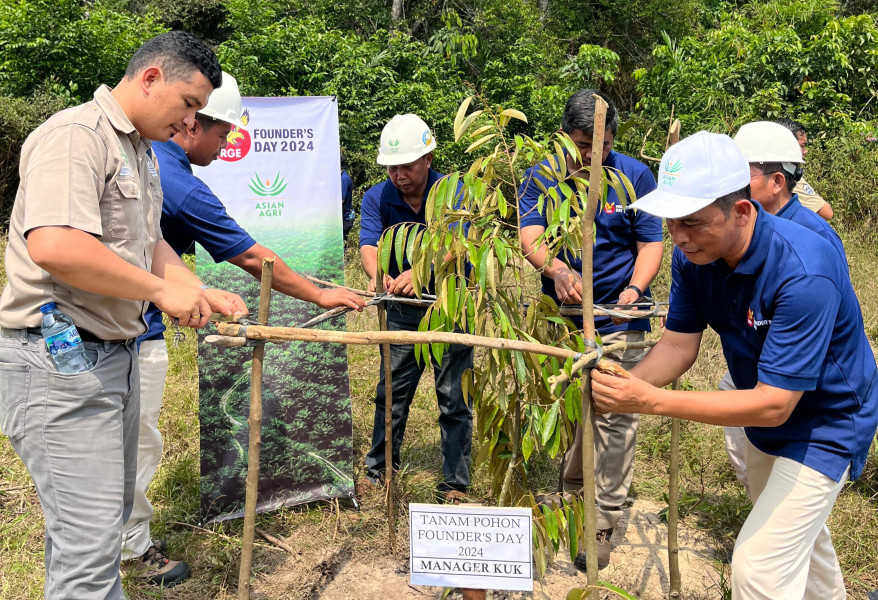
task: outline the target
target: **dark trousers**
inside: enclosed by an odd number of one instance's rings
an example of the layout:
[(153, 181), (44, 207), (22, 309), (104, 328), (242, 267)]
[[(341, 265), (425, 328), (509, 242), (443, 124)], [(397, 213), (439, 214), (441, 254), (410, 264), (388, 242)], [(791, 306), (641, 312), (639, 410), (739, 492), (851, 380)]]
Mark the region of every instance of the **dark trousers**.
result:
[[(469, 464), (471, 455), (472, 415), (471, 399), (462, 397), (461, 381), (464, 372), (473, 366), (473, 348), (461, 345), (451, 345), (444, 354), (440, 366), (431, 354), (439, 412), (439, 423), (441, 434), (441, 452), (443, 479), (440, 490), (456, 489), (464, 492), (470, 483)], [(390, 345), (392, 372), (392, 415), (393, 467), (398, 470), (400, 463), (400, 448), (404, 435), (410, 407), (425, 366), (415, 359), (415, 345)], [(382, 360), (375, 401), (376, 407), (371, 448), (365, 458), (367, 476), (374, 480), (382, 480), (385, 469), (385, 383), (382, 348)], [(427, 309), (396, 303), (387, 303), (387, 327), (389, 331), (416, 331)]]

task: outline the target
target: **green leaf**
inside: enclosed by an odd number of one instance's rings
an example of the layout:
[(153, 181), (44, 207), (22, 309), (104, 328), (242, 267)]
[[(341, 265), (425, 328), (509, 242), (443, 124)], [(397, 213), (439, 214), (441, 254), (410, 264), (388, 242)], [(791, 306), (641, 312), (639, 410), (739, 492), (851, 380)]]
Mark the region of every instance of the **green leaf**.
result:
[(483, 134), (493, 129), (493, 125), (489, 124), (478, 128), (474, 131), (469, 134), (470, 138), (475, 138), (482, 134)]
[(379, 244), (380, 249), (379, 253), (381, 272), (388, 273), (393, 240), (394, 227), (390, 227), (384, 233), (382, 239)]
[(525, 462), (529, 460), (534, 448), (534, 442), (533, 438), (531, 434), (531, 430), (529, 427), (522, 435), (522, 455)]
[(454, 122), (453, 128), (455, 137), (455, 142), (459, 140), (463, 131), (463, 124), (465, 115), (473, 99), (473, 96), (468, 96), (462, 102), (457, 112)]
[(496, 191), (496, 197), (498, 204), (499, 211), (501, 218), (506, 218), (508, 211), (508, 207), (506, 199), (503, 193), (501, 188), (498, 187)]
[(526, 123), (528, 122), (526, 117), (524, 113), (515, 109), (504, 109), (499, 115), (517, 119)]
[(596, 588), (614, 592), (625, 600), (638, 600), (637, 598), (621, 588), (607, 582), (601, 581), (596, 582)]
[(485, 144), (492, 139), (499, 135), (495, 133), (496, 134), (491, 134), (483, 137), (470, 145), (465, 151), (467, 153), (471, 152)]
[(573, 507), (569, 505), (564, 507), (565, 514), (567, 522), (568, 534), (568, 543), (571, 561), (575, 561), (576, 556), (579, 548), (579, 534), (582, 533), (576, 530), (576, 521)]
[(456, 135), (456, 141), (460, 139), (466, 132), (472, 124), (483, 112), (483, 110), (477, 110), (472, 113), (464, 119), (460, 127), (459, 134)]
[(554, 402), (544, 415), (541, 433), (541, 441), (543, 445), (546, 445), (554, 432), (557, 422), (559, 410), (559, 402)]
[(411, 229), (405, 225), (401, 225), (397, 230), (394, 241), (396, 261), (399, 270), (402, 271), (403, 269), (404, 255), (405, 243), (408, 232)]

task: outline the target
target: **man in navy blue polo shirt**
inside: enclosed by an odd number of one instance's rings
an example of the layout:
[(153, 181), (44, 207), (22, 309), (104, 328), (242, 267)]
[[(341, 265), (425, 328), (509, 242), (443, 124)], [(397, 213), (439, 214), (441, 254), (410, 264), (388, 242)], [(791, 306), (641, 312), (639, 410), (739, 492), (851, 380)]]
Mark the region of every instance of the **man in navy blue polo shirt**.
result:
[[(223, 85), (211, 95), (207, 105), (196, 114), (195, 126), (179, 132), (167, 142), (153, 144), (160, 171), (161, 186), (164, 197), (161, 221), (162, 234), (173, 250), (180, 255), (189, 250), (196, 241), (202, 245), (216, 262), (228, 261), (258, 278), (261, 274), (263, 257), (275, 257), (273, 288), (285, 294), (315, 303), (324, 308), (340, 306), (362, 309), (364, 302), (351, 292), (339, 289), (320, 289), (293, 271), (272, 251), (259, 244), (229, 216), (223, 204), (203, 182), (193, 175), (191, 165), (206, 166), (212, 163), (226, 145), (227, 137), (233, 125), (244, 127), (240, 120), (242, 102), (235, 79), (223, 72)], [(139, 361), (142, 391), (141, 412), (134, 505), (131, 515), (122, 530), (123, 559), (138, 561), (137, 577), (148, 583), (170, 587), (186, 579), (192, 572), (184, 561), (169, 560), (163, 542), (151, 540), (149, 524), (154, 512), (146, 496), (150, 481), (161, 459), (162, 441), (158, 426), (168, 360), (163, 333), (162, 313), (151, 304), (145, 316), (149, 329), (140, 339)]]
[[(662, 257), (662, 235), (661, 220), (645, 213), (624, 210), (615, 190), (611, 187), (596, 213), (593, 278), (594, 302), (631, 304), (649, 293), (649, 286), (660, 268)], [(622, 507), (631, 484), (638, 416), (630, 414), (608, 414), (597, 417), (595, 434), (595, 473), (597, 512), (598, 565), (601, 570), (609, 563), (611, 534), (622, 515)], [(527, 170), (520, 188), (521, 240), (528, 259), (541, 274), (543, 292), (560, 303), (582, 304), (581, 258), (567, 251), (547, 264), (547, 245), (535, 243), (547, 228), (547, 217), (536, 209), (542, 193), (538, 181), (547, 189), (560, 184), (542, 174), (538, 166)], [(644, 164), (628, 156), (612, 151), (618, 120), (616, 109), (606, 96), (593, 90), (583, 89), (572, 95), (565, 106), (561, 127), (579, 148), (584, 164), (590, 165), (596, 93), (608, 103), (602, 165), (607, 169), (616, 170), (630, 180), (638, 198), (652, 191), (657, 187), (653, 175)], [(643, 341), (650, 328), (649, 320), (625, 321), (599, 317), (594, 322), (604, 344)], [(564, 490), (582, 490), (581, 431), (577, 426), (574, 441), (565, 456)], [(642, 350), (628, 350), (610, 357), (630, 369), (642, 356)], [(569, 176), (587, 177), (582, 164), (569, 154), (566, 165)], [(574, 563), (585, 571), (585, 553), (581, 552)], [(582, 327), (581, 319), (575, 319), (577, 326)]]
[[(825, 522), (845, 481), (860, 477), (878, 422), (878, 370), (865, 334), (862, 317), (842, 256), (826, 239), (796, 223), (773, 216), (750, 200), (751, 169), (730, 137), (701, 131), (671, 148), (662, 159), (657, 191), (639, 200), (634, 207), (665, 218), (675, 244), (671, 301), (665, 334), (627, 379), (594, 371), (593, 392), (597, 411), (623, 411), (670, 416), (713, 424), (744, 426), (748, 438), (746, 460), (753, 508), (737, 538), (732, 564), (732, 593), (735, 600), (794, 598), (839, 600), (845, 598), (844, 582)], [(738, 390), (715, 392), (672, 391), (662, 388), (684, 373), (696, 360), (703, 331), (709, 325), (720, 335), (723, 351)]]
[[(377, 162), (386, 166), (389, 179), (369, 189), (364, 195), (361, 207), (360, 244), (362, 266), (370, 278), (369, 289), (373, 291), (377, 288), (378, 259), (377, 246), (386, 228), (404, 222), (425, 223), (425, 204), (430, 190), (442, 176), (431, 168), (436, 142), (428, 126), (416, 114), (395, 115), (382, 131)], [(463, 498), (470, 483), (469, 466), (471, 452), (472, 418), (471, 402), (462, 394), (461, 379), (466, 370), (473, 367), (473, 351), (471, 347), (451, 344), (440, 362), (431, 356), (440, 413), (441, 447), (443, 479), (438, 488), (445, 501), (457, 503)], [(410, 406), (424, 368), (415, 358), (414, 345), (395, 345), (391, 347), (392, 381), (392, 460), (394, 470), (400, 466), (400, 447), (403, 439)], [(371, 447), (365, 458), (366, 478), (359, 487), (362, 493), (367, 486), (381, 482), (385, 469), (385, 380), (382, 366), (375, 399), (376, 406)], [(388, 331), (416, 331), (427, 309), (390, 301), (386, 308)], [(405, 260), (401, 271), (395, 258), (391, 257), (389, 271), (384, 277), (383, 288), (389, 294), (414, 296), (410, 264)]]
[[(740, 128), (734, 139), (736, 145), (749, 163), (751, 176), (750, 191), (752, 199), (760, 204), (767, 212), (799, 224), (813, 231), (828, 241), (846, 262), (846, 257), (842, 242), (838, 235), (825, 219), (803, 206), (794, 190), (801, 175), (803, 158), (799, 144), (792, 132), (785, 126), (775, 122), (759, 121), (746, 124)], [(746, 447), (746, 436), (742, 427), (725, 427), (726, 450), (739, 481), (748, 489), (744, 452)], [(736, 390), (731, 375), (727, 370), (717, 387), (721, 390)]]

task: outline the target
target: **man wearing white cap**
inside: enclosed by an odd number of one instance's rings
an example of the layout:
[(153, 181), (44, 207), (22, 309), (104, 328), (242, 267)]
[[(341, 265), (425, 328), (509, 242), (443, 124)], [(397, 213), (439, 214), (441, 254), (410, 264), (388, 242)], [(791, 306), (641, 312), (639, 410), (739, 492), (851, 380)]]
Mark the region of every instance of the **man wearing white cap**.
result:
[[(193, 126), (180, 131), (168, 141), (153, 144), (161, 173), (160, 178), (163, 197), (161, 227), (164, 238), (179, 256), (188, 251), (196, 241), (200, 243), (217, 263), (227, 261), (260, 278), (263, 257), (275, 257), (273, 288), (282, 293), (330, 308), (340, 306), (361, 309), (364, 301), (347, 290), (319, 288), (293, 271), (271, 250), (259, 244), (229, 216), (222, 202), (192, 171), (191, 165), (206, 166), (212, 163), (226, 146), (229, 133), (233, 127), (246, 127), (242, 120), (242, 102), (236, 79), (223, 71), (222, 84), (210, 97), (206, 106), (197, 113)], [(122, 544), (122, 560), (129, 560), (137, 579), (151, 584), (172, 587), (189, 577), (191, 570), (185, 561), (169, 559), (164, 542), (151, 540), (150, 529), (153, 509), (146, 495), (151, 480), (161, 460), (162, 440), (158, 425), (168, 361), (161, 311), (151, 304), (145, 316), (149, 329), (139, 340), (139, 363), (141, 383), (140, 423), (134, 505), (130, 517), (123, 527)]]
[[(425, 204), (430, 190), (442, 176), (431, 168), (436, 141), (431, 131), (424, 121), (414, 114), (395, 115), (382, 131), (377, 162), (387, 168), (388, 179), (364, 193), (361, 209), (360, 249), (362, 265), (370, 279), (369, 290), (376, 290), (378, 265), (377, 246), (385, 229), (402, 222), (426, 223)], [(473, 350), (469, 347), (451, 344), (440, 362), (431, 356), (439, 411), (443, 479), (438, 488), (443, 500), (457, 504), (464, 496), (470, 483), (469, 466), (471, 451), (472, 421), (471, 401), (463, 396), (461, 377), (473, 365)], [(391, 345), (392, 383), (392, 461), (394, 470), (400, 466), (400, 447), (403, 439), (410, 406), (424, 368), (416, 359), (413, 345)], [(382, 480), (385, 469), (385, 379), (382, 367), (375, 397), (376, 406), (371, 447), (365, 458), (366, 477), (358, 487), (360, 492)], [(416, 331), (427, 309), (390, 301), (387, 305), (387, 330)], [(388, 273), (384, 275), (383, 288), (388, 294), (414, 296), (411, 268), (407, 260), (399, 270), (393, 249)]]
[[(864, 331), (862, 318), (843, 259), (823, 237), (790, 221), (774, 217), (750, 200), (750, 167), (729, 137), (701, 131), (671, 148), (662, 159), (657, 190), (634, 203), (635, 208), (665, 218), (675, 244), (671, 301), (666, 330), (657, 346), (631, 372), (630, 380), (595, 371), (592, 386), (597, 410), (658, 414), (714, 424), (744, 426), (748, 440), (746, 459), (753, 508), (737, 538), (732, 564), (732, 593), (735, 600), (794, 598), (839, 600), (847, 597), (826, 521), (843, 483), (861, 475), (878, 420), (878, 371)], [(709, 325), (720, 335), (724, 353), (738, 391), (691, 392), (662, 389), (695, 363), (703, 331)]]
[[(840, 238), (824, 218), (803, 206), (795, 189), (801, 177), (803, 157), (799, 143), (791, 131), (782, 124), (766, 121), (759, 121), (746, 124), (740, 128), (734, 139), (736, 145), (749, 163), (751, 176), (750, 191), (752, 199), (760, 204), (767, 212), (799, 224), (813, 231), (828, 241), (846, 262), (846, 255)], [(738, 479), (748, 489), (745, 460), (746, 436), (742, 427), (725, 427), (726, 449)], [(737, 389), (728, 370), (720, 381), (718, 388), (725, 391)]]

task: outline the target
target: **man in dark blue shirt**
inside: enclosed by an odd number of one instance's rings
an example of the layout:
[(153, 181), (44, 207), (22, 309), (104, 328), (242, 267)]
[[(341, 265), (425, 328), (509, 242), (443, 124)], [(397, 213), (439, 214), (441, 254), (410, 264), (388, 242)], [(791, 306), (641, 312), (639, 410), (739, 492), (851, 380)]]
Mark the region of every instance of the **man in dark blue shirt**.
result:
[[(260, 278), (263, 257), (274, 257), (273, 288), (285, 294), (314, 303), (324, 308), (344, 306), (360, 310), (365, 303), (351, 292), (341, 289), (320, 289), (293, 271), (272, 251), (259, 244), (229, 216), (223, 204), (203, 182), (193, 175), (191, 165), (206, 166), (212, 163), (226, 145), (228, 135), (233, 126), (244, 127), (240, 120), (242, 102), (235, 79), (223, 72), (223, 85), (211, 95), (207, 105), (197, 113), (194, 127), (179, 132), (169, 141), (153, 145), (159, 167), (163, 196), (161, 227), (165, 240), (179, 256), (199, 242), (216, 262), (227, 261)], [(134, 505), (131, 515), (122, 530), (123, 559), (139, 560), (138, 577), (148, 583), (170, 587), (186, 579), (192, 572), (185, 562), (169, 560), (163, 542), (151, 540), (149, 525), (154, 512), (146, 496), (150, 481), (161, 459), (162, 441), (158, 426), (168, 360), (163, 333), (162, 312), (151, 304), (145, 316), (149, 329), (140, 339), (139, 364), (142, 390), (141, 412)]]
[[(846, 263), (846, 256), (841, 239), (824, 218), (803, 206), (794, 190), (802, 173), (801, 165), (803, 158), (799, 144), (791, 131), (782, 124), (759, 120), (742, 126), (734, 138), (735, 143), (750, 165), (750, 191), (752, 199), (759, 203), (767, 212), (799, 224), (828, 240)], [(744, 453), (746, 446), (746, 436), (742, 427), (725, 427), (725, 442), (728, 455), (739, 481), (749, 490)], [(725, 391), (736, 389), (731, 374), (727, 370), (717, 388)]]
[[(751, 169), (730, 137), (701, 131), (671, 148), (661, 160), (658, 191), (639, 200), (634, 207), (665, 218), (675, 245), (671, 302), (666, 329), (660, 341), (633, 370), (629, 379), (594, 371), (593, 390), (596, 409), (664, 415), (720, 425), (744, 426), (747, 437), (746, 461), (753, 508), (738, 536), (732, 561), (732, 596), (737, 600), (791, 598), (842, 600), (846, 592), (826, 521), (843, 484), (860, 476), (878, 423), (878, 369), (865, 334), (862, 318), (843, 257), (826, 239), (796, 223), (773, 216), (750, 199)], [(695, 363), (703, 331), (708, 325), (718, 333), (737, 391), (691, 392), (662, 389)]]
[[(377, 163), (386, 166), (389, 179), (369, 189), (364, 195), (361, 206), (360, 245), (362, 266), (370, 278), (369, 289), (375, 291), (377, 284), (379, 240), (388, 227), (404, 222), (425, 223), (425, 204), (430, 190), (442, 176), (431, 169), (435, 140), (428, 126), (416, 114), (396, 115), (382, 131)], [(473, 350), (469, 347), (453, 344), (445, 351), (441, 363), (431, 356), (440, 413), (441, 445), (443, 480), (438, 487), (447, 502), (457, 503), (463, 498), (470, 483), (469, 466), (471, 452), (472, 420), (471, 402), (462, 393), (461, 380), (464, 372), (473, 365)], [(395, 345), (391, 347), (392, 379), (392, 462), (394, 470), (400, 466), (400, 447), (403, 439), (410, 406), (424, 368), (415, 358), (414, 345)], [(359, 487), (361, 492), (370, 485), (380, 482), (385, 470), (385, 379), (382, 367), (375, 399), (376, 406), (371, 447), (365, 458), (366, 478)], [(427, 309), (397, 302), (388, 302), (386, 315), (388, 331), (416, 331)], [(383, 288), (389, 294), (414, 296), (411, 267), (405, 260), (401, 270), (392, 256), (388, 273), (384, 275)]]
[[(645, 213), (625, 210), (614, 189), (610, 187), (595, 216), (593, 275), (594, 302), (599, 303), (633, 303), (649, 292), (649, 286), (658, 272), (662, 258), (662, 235), (661, 220)], [(595, 432), (595, 472), (597, 509), (598, 567), (603, 570), (609, 562), (611, 534), (621, 516), (632, 478), (638, 416), (630, 414), (608, 414), (597, 417)], [(582, 263), (577, 254), (567, 251), (547, 264), (547, 243), (537, 245), (537, 241), (547, 228), (547, 216), (536, 209), (542, 188), (547, 189), (561, 185), (540, 172), (540, 165), (527, 170), (520, 188), (521, 240), (528, 259), (541, 274), (543, 292), (559, 303), (582, 303)], [(653, 175), (643, 163), (611, 150), (618, 127), (618, 117), (614, 105), (603, 94), (587, 89), (576, 93), (567, 101), (560, 129), (568, 134), (580, 150), (582, 164), (568, 154), (566, 168), (570, 176), (586, 177), (583, 164), (590, 164), (596, 93), (608, 103), (602, 163), (605, 169), (617, 171), (631, 182), (638, 198), (652, 191), (656, 185)], [(595, 324), (603, 344), (643, 341), (650, 328), (649, 320), (624, 321), (598, 317)], [(577, 425), (574, 441), (566, 453), (563, 477), (565, 490), (582, 490), (581, 431)], [(610, 357), (629, 369), (643, 354), (641, 350), (628, 350)], [(585, 571), (585, 553), (581, 552), (574, 563)], [(576, 319), (577, 326), (582, 327), (581, 319)]]

